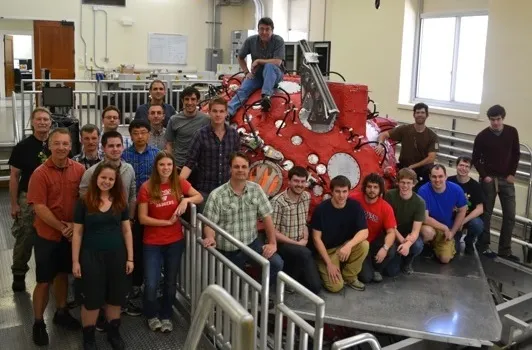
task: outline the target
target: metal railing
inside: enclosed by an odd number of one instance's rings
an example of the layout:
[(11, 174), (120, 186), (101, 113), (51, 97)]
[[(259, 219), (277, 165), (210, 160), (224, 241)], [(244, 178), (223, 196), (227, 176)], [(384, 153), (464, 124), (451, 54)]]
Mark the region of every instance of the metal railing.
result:
[[(257, 345), (261, 349), (267, 349), (267, 334), (270, 273), (270, 265), (269, 261), (235, 238), (203, 215), (198, 213), (195, 234), (196, 247), (191, 252), (191, 259), (194, 263), (194, 277), (192, 297), (192, 310), (196, 308), (199, 302), (198, 298), (201, 292), (211, 284), (217, 284), (224, 287), (244, 308), (250, 310), (254, 320), (253, 331), (253, 342), (249, 349), (255, 349)], [(232, 262), (218, 250), (212, 247), (207, 248), (203, 247), (202, 231), (205, 224), (215, 231), (216, 235), (228, 241), (234, 245), (253, 262), (261, 267), (261, 283), (258, 282)], [(213, 336), (215, 342), (227, 349), (230, 342), (230, 326), (227, 318), (220, 309), (211, 314), (207, 320), (208, 330)]]
[(199, 299), (199, 306), (194, 314), (190, 329), (185, 342), (184, 349), (188, 349), (193, 350), (197, 348), (202, 334), (207, 317), (213, 310), (215, 305), (223, 311), (225, 315), (229, 317), (232, 322), (231, 327), (232, 333), (231, 350), (247, 350), (252, 349), (253, 337), (253, 332), (252, 328), (254, 323), (253, 318), (226, 290), (217, 285), (209, 285), (202, 293)]
[(347, 349), (360, 344), (367, 343), (369, 344), (372, 350), (381, 350), (381, 346), (376, 337), (369, 333), (362, 333), (348, 338), (337, 341), (332, 345), (331, 350), (340, 350)]
[[(283, 322), (284, 316), (286, 316), (287, 322), (286, 349), (293, 349), (295, 344), (296, 325), (299, 329), (299, 350), (308, 349), (308, 340), (309, 336), (313, 339), (313, 350), (321, 350), (323, 346), (323, 336), (325, 309), (325, 301), (283, 272), (279, 272), (277, 279), (276, 306), (275, 319), (274, 350), (282, 350)], [(315, 321), (314, 328), (307, 322), (284, 304), (285, 285), (301, 296), (307, 298), (316, 305)]]
[[(18, 121), (17, 108), (17, 103), (16, 94), (14, 91), (12, 94), (12, 115), (13, 123), (14, 139), (14, 143), (15, 145), (22, 140), (21, 134)], [(24, 106), (22, 106), (22, 109), (24, 109)]]
[[(90, 123), (101, 127), (101, 111), (110, 104), (115, 106), (121, 111), (121, 124), (125, 124), (127, 118), (133, 118), (138, 106), (149, 102), (149, 84), (154, 80), (83, 80), (61, 79), (23, 79), (22, 83), (21, 98), (23, 107), (26, 101), (30, 102), (31, 109), (41, 104), (42, 96), (41, 86), (45, 84), (56, 85), (68, 85), (73, 86), (73, 106), (70, 111), (71, 117), (78, 119), (81, 126)], [(169, 83), (165, 81), (166, 91), (166, 102), (179, 110), (180, 94), (186, 86), (195, 85), (220, 85), (222, 80), (176, 80)], [(22, 117), (23, 133), (29, 131), (27, 111), (22, 107)], [(32, 90), (24, 90), (24, 83), (31, 83)], [(209, 90), (199, 86), (200, 93), (204, 93)]]

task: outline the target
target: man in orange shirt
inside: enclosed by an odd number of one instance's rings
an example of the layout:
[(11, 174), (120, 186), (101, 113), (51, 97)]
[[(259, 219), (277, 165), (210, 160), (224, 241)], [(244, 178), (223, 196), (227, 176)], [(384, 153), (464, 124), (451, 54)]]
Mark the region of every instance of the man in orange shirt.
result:
[(362, 192), (357, 192), (350, 196), (359, 202), (364, 210), (366, 218), (369, 233), (367, 239), (370, 244), (369, 251), (363, 265), (359, 278), (361, 282), (365, 283), (382, 281), (382, 273), (388, 264), (395, 255), (396, 251), (395, 240), (395, 234), (396, 222), (393, 209), (383, 198), (385, 187), (383, 177), (373, 172), (364, 178), (361, 188)]
[(49, 288), (53, 282), (57, 309), (52, 322), (67, 329), (81, 329), (80, 322), (70, 315), (66, 307), (68, 287), (68, 274), (72, 269), (72, 257), (70, 240), (73, 232), (73, 212), (75, 203), (78, 198), (78, 190), (81, 178), (85, 170), (84, 166), (68, 158), (72, 146), (72, 142), (69, 130), (65, 128), (57, 128), (52, 131), (49, 136), (48, 146), (52, 155), (41, 165), (37, 168), (30, 179), (28, 193), (28, 203), (32, 204), (35, 212), (34, 226), (37, 232), (34, 245), (37, 284), (33, 294), (33, 303), (35, 322), (33, 326), (33, 342), (39, 346), (47, 345), (49, 341), (43, 317), (48, 302)]

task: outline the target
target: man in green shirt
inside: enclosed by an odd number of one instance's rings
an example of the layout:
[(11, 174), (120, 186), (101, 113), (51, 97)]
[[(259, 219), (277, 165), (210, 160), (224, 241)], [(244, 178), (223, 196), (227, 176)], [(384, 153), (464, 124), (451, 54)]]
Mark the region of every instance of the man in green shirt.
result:
[(425, 204), (424, 200), (412, 191), (417, 181), (417, 176), (413, 169), (403, 168), (398, 173), (397, 179), (398, 183), (398, 188), (386, 192), (385, 199), (393, 208), (397, 224), (396, 233), (395, 233), (398, 246), (397, 253), (394, 258), (388, 265), (386, 271), (389, 276), (396, 276), (401, 270), (406, 274), (411, 274), (414, 272), (412, 266), (414, 258), (422, 252), (424, 244), (420, 232), (421, 226), (425, 219)]

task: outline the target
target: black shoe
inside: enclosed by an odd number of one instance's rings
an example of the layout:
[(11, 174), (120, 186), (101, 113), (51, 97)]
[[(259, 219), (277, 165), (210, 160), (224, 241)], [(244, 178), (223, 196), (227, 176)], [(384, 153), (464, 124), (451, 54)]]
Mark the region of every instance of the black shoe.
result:
[(130, 316), (138, 316), (142, 315), (142, 309), (137, 306), (130, 301), (128, 299), (126, 306), (124, 307), (122, 307), (122, 313), (125, 313), (129, 315)]
[(95, 326), (88, 326), (83, 328), (83, 349), (86, 350), (97, 350), (97, 347), (95, 339)]
[(513, 262), (518, 263), (520, 262), (520, 259), (516, 256), (512, 254), (504, 255), (499, 254), (498, 256), (502, 258)]
[(49, 344), (49, 339), (48, 335), (44, 321), (43, 322), (42, 320), (38, 322), (36, 321), (33, 326), (33, 342), (38, 346), (45, 346)]
[(98, 317), (96, 323), (96, 330), (102, 332), (106, 331), (107, 323), (104, 310), (100, 309)]
[(26, 290), (25, 281), (25, 275), (14, 275), (13, 277), (12, 290), (15, 292), (23, 292)]
[(473, 255), (474, 253), (474, 244), (472, 243), (466, 242), (464, 252), (467, 255)]
[(67, 309), (63, 309), (61, 310), (57, 310), (54, 315), (53, 320), (54, 324), (56, 324), (64, 328), (71, 330), (78, 330), (82, 328), (81, 323), (69, 313)]
[(263, 95), (265, 96), (262, 96), (261, 105), (263, 111), (267, 112), (270, 110), (271, 106), (271, 100), (270, 96), (267, 95)]
[(493, 259), (497, 257), (497, 254), (493, 252), (490, 248), (488, 248), (481, 250), (477, 249), (477, 250), (482, 252), (483, 256), (487, 257), (485, 258)]
[(107, 339), (111, 346), (114, 350), (121, 350), (125, 349), (125, 344), (119, 332), (120, 323), (120, 319), (114, 319), (116, 320), (111, 320), (109, 323), (108, 333)]

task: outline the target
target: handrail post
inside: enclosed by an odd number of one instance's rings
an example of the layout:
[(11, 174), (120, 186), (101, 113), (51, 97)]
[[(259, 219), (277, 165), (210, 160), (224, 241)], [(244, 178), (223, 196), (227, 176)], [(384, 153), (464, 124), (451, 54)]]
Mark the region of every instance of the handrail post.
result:
[(242, 307), (225, 289), (218, 285), (209, 285), (202, 294), (199, 300), (199, 306), (194, 315), (188, 335), (185, 342), (184, 349), (188, 349), (192, 350), (196, 349), (204, 329), (206, 320), (214, 305), (216, 304), (223, 310), (224, 314), (230, 317), (232, 321), (236, 323), (233, 327), (232, 350), (249, 350), (253, 340), (253, 318), (249, 312)]
[(370, 347), (374, 350), (380, 350), (382, 349), (378, 341), (375, 336), (369, 333), (362, 333), (348, 338), (337, 341), (332, 345), (331, 350), (341, 350), (350, 348), (353, 346), (358, 345), (364, 343), (369, 343)]

